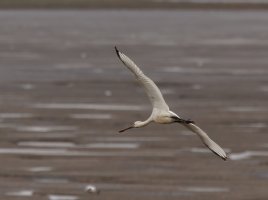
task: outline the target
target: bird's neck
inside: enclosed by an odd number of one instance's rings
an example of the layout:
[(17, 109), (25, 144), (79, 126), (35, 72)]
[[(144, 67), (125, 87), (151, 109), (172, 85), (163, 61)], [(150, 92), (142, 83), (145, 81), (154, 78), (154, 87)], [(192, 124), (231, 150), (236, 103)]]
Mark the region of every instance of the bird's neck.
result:
[(150, 118), (145, 121), (143, 121), (138, 124), (138, 128), (141, 127), (147, 126), (148, 124), (152, 122), (152, 120)]

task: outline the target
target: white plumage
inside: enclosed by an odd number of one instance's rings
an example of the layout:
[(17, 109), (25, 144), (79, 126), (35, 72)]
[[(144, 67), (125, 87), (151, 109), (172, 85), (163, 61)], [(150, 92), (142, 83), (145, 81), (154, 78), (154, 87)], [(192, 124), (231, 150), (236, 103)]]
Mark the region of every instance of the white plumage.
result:
[(140, 69), (131, 59), (121, 52), (115, 47), (116, 52), (119, 58), (129, 70), (133, 73), (140, 84), (144, 87), (147, 94), (151, 102), (153, 108), (152, 112), (150, 116), (147, 120), (143, 121), (137, 121), (131, 126), (118, 132), (122, 132), (132, 128), (139, 128), (147, 125), (152, 122), (160, 123), (164, 124), (171, 123), (180, 123), (182, 124), (200, 137), (202, 141), (210, 150), (223, 159), (226, 160), (227, 158), (226, 154), (222, 148), (212, 140), (209, 137), (205, 132), (201, 129), (192, 121), (183, 119), (173, 112), (169, 110), (169, 108), (164, 99), (159, 89), (153, 81), (143, 73)]

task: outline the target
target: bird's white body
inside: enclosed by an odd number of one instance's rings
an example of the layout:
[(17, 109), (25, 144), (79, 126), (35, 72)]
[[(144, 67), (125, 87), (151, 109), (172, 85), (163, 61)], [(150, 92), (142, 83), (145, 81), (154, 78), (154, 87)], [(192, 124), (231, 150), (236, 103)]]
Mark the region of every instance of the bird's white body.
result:
[(173, 112), (171, 111), (166, 111), (155, 108), (154, 107), (152, 114), (152, 118), (154, 122), (162, 124), (166, 124), (173, 123), (174, 121), (174, 119), (170, 117), (175, 116)]
[(168, 106), (165, 101), (159, 89), (153, 81), (143, 73), (140, 69), (131, 59), (121, 52), (115, 47), (117, 54), (119, 58), (129, 70), (133, 73), (140, 84), (144, 87), (147, 94), (151, 102), (153, 108), (150, 116), (147, 120), (143, 121), (136, 121), (133, 126), (119, 131), (122, 132), (131, 128), (139, 128), (147, 125), (152, 122), (163, 124), (175, 123), (176, 122), (183, 124), (187, 128), (198, 135), (206, 146), (210, 149), (216, 154), (225, 160), (227, 158), (226, 154), (222, 148), (212, 140), (209, 137), (205, 132), (196, 125), (193, 121), (189, 120), (185, 120), (181, 118), (176, 114), (174, 112), (170, 111)]

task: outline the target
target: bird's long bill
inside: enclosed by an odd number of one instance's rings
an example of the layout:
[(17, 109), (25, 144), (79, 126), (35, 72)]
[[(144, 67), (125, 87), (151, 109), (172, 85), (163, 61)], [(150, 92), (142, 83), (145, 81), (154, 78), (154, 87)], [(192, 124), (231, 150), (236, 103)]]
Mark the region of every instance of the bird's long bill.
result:
[(132, 126), (129, 127), (121, 130), (118, 132), (120, 133), (130, 129), (135, 128)]

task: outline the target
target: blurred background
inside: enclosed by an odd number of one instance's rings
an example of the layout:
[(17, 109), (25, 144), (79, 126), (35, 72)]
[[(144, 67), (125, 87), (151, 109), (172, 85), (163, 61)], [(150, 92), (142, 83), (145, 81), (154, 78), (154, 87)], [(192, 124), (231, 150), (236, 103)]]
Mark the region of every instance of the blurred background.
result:
[[(238, 200), (268, 200), (268, 137), (267, 133), (268, 99), (268, 0), (195, 0), (189, 1), (177, 0), (102, 0), (34, 0), (0, 0), (0, 160), (0, 198), (7, 200), (23, 199), (36, 200), (125, 199), (138, 200), (213, 200), (233, 199)], [(143, 90), (136, 82), (133, 76), (118, 59), (114, 50), (115, 45), (137, 63), (149, 77), (153, 79), (160, 88), (171, 109), (182, 117), (192, 119), (228, 152), (230, 158), (225, 162), (206, 149), (198, 137), (179, 125), (163, 125), (151, 124), (145, 128), (132, 130), (118, 135), (118, 130), (127, 127), (135, 121), (146, 119), (151, 111), (151, 106)], [(85, 191), (89, 187), (98, 189), (100, 193)]]

